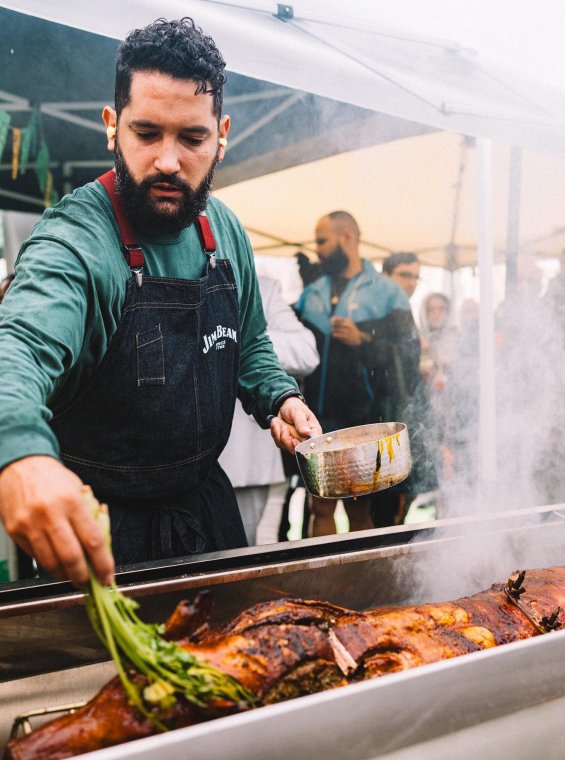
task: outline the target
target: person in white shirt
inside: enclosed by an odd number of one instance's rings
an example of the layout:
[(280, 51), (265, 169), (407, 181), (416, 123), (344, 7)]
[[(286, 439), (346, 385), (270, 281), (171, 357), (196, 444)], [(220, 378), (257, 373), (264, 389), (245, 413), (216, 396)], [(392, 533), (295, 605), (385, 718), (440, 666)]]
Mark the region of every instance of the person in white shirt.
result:
[[(237, 400), (230, 438), (219, 460), (234, 488), (249, 545), (276, 542), (287, 484), (283, 467), (281, 451), (272, 445), (269, 431), (262, 430), (252, 416), (246, 414), (239, 400)], [(267, 331), (281, 365), (286, 372), (296, 378), (302, 378), (312, 373), (320, 363), (314, 336), (298, 319), (290, 305), (283, 299), (280, 283), (275, 279), (260, 275), (258, 279), (267, 323)]]

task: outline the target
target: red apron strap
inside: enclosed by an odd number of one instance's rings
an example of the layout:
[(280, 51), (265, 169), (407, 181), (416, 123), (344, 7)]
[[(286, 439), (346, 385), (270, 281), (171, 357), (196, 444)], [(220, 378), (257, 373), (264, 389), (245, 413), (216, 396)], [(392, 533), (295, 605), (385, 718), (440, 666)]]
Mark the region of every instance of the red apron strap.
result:
[(195, 223), (202, 248), (205, 253), (214, 253), (216, 250), (216, 243), (209, 221), (205, 215), (199, 215), (197, 218)]
[(144, 263), (144, 258), (143, 253), (138, 243), (132, 226), (124, 211), (116, 186), (116, 176), (115, 171), (111, 170), (97, 178), (107, 192), (111, 202), (124, 248), (124, 253), (128, 266), (132, 269), (143, 267)]

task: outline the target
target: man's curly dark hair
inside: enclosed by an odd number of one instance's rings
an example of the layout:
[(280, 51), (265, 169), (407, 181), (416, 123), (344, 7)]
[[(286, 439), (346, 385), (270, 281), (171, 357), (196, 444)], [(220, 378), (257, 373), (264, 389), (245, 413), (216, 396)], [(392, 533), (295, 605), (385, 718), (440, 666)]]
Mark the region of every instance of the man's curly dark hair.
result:
[(204, 34), (191, 18), (186, 17), (179, 20), (168, 21), (160, 18), (143, 28), (131, 31), (119, 47), (116, 64), (115, 93), (115, 106), (118, 118), (121, 112), (129, 103), (132, 76), (134, 71), (153, 71), (166, 74), (178, 78), (198, 81), (197, 95), (204, 92), (213, 95), (213, 112), (219, 122), (222, 113), (225, 61), (212, 39)]

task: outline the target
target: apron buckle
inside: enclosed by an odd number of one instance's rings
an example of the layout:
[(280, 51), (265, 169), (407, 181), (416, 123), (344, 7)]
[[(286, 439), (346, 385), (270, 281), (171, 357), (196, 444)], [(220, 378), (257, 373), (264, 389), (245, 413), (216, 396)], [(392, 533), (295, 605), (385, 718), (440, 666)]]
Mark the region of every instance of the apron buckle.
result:
[(215, 270), (217, 263), (216, 256), (214, 252), (213, 252), (209, 254), (209, 259), (210, 267)]
[(135, 278), (136, 286), (140, 289), (142, 285), (143, 273), (143, 267), (138, 267), (136, 268), (132, 268), (131, 271), (133, 275)]

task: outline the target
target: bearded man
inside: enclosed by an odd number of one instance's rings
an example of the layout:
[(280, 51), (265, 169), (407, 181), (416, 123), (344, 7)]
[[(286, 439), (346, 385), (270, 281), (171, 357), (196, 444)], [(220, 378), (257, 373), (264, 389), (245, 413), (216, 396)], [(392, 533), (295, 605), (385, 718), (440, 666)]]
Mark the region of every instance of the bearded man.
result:
[[(419, 339), (406, 294), (395, 282), (379, 273), (370, 262), (361, 258), (359, 226), (353, 216), (345, 211), (335, 211), (319, 219), (315, 231), (315, 240), (321, 275), (305, 289), (295, 308), (302, 322), (314, 332), (320, 357), (319, 369), (305, 379), (304, 394), (326, 432), (356, 425), (385, 421), (402, 421), (406, 405), (418, 382)], [(404, 500), (396, 491), (381, 508), (374, 509), (380, 494), (344, 502), (351, 530), (361, 530), (402, 522)], [(311, 534), (317, 536), (335, 533), (334, 511), (336, 504), (333, 500), (309, 497), (312, 520)]]
[(188, 19), (169, 22), (162, 19), (129, 34), (118, 50), (114, 106), (103, 109), (109, 148), (115, 154), (115, 170), (76, 190), (46, 212), (19, 253), (15, 281), (1, 308), (0, 322), (0, 514), (9, 535), (49, 573), (79, 585), (87, 582), (88, 561), (103, 582), (111, 582), (115, 562), (83, 499), (82, 487), (86, 482), (110, 509), (113, 554), (119, 564), (182, 556), (246, 545), (245, 536), (232, 487), (217, 461), (229, 435), (236, 395), (264, 428), (270, 427), (276, 444), (291, 451), (302, 438), (322, 432), (313, 414), (305, 405), (294, 381), (281, 370), (267, 335), (250, 243), (240, 223), (222, 203), (209, 197), (215, 165), (224, 155), (230, 121), (221, 111), (225, 63), (214, 42)]

